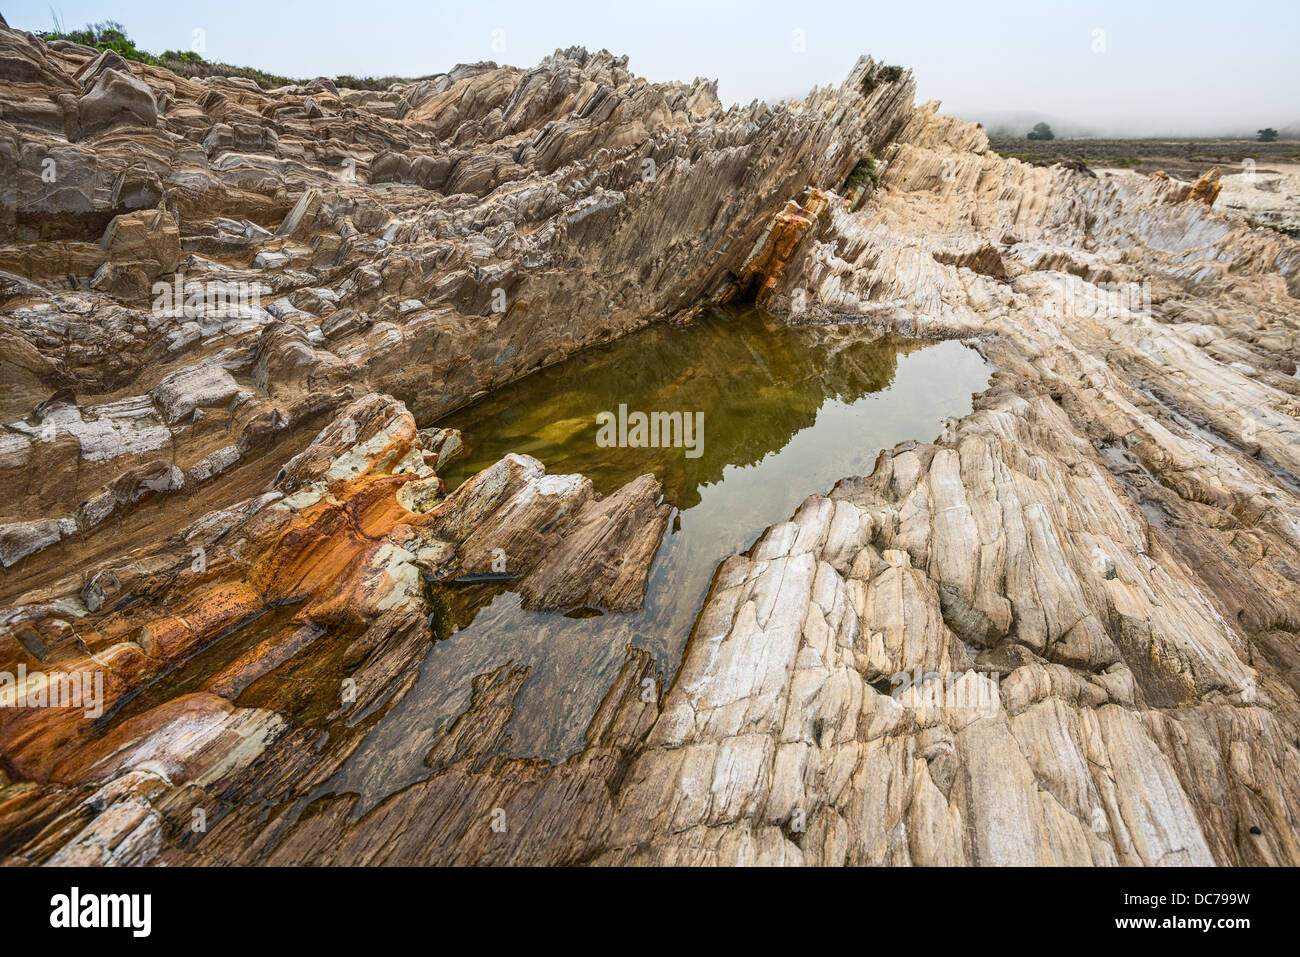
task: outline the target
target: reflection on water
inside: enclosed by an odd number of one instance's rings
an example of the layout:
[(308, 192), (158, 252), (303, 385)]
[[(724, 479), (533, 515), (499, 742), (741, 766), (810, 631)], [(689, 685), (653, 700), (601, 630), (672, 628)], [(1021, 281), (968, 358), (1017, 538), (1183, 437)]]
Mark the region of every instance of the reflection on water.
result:
[[(687, 327), (652, 327), (533, 374), (436, 423), (461, 430), (468, 450), (442, 473), (449, 490), (510, 451), (534, 455), (554, 474), (576, 471), (590, 477), (598, 492), (607, 493), (649, 471), (663, 483), (665, 499), (678, 510), (655, 560), (642, 612), (582, 618), (522, 610), (507, 585), (438, 589), (442, 639), (432, 646), (414, 688), (385, 716), (329, 789), (357, 790), (372, 800), (429, 773), (421, 762), (439, 728), (465, 709), (473, 677), (509, 663), (529, 669), (509, 730), (508, 754), (559, 760), (581, 748), (584, 730), (621, 666), (628, 645), (648, 650), (670, 681), (717, 564), (729, 554), (746, 550), (767, 526), (787, 519), (809, 494), (825, 492), (844, 476), (870, 473), (879, 451), (906, 439), (931, 440), (942, 431), (942, 420), (970, 412), (972, 395), (988, 385), (988, 369), (975, 352), (953, 341), (935, 344), (878, 336), (859, 326), (788, 327), (755, 311), (734, 317), (710, 313)], [(600, 448), (595, 417), (622, 404), (630, 410), (704, 412), (703, 454), (689, 459), (682, 448)]]

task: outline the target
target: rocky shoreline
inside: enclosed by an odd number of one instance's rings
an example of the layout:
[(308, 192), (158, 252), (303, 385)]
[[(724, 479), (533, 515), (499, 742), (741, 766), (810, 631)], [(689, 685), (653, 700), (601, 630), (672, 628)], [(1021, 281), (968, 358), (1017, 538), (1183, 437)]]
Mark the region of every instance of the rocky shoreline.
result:
[[(0, 26), (0, 672), (29, 676), (9, 693), (48, 702), (58, 676), (102, 674), (102, 709), (0, 707), (0, 859), (9, 864), (1300, 864), (1300, 330), (1300, 244), (1220, 215), (1218, 176), (1098, 178), (998, 157), (981, 129), (915, 104), (912, 78), (863, 58), (843, 84), (789, 104), (723, 108), (711, 82), (649, 84), (608, 53), (561, 50), (530, 71), (479, 63), (385, 92), (341, 90), (328, 81), (267, 91), (241, 80), (193, 81), (66, 42), (49, 43)], [(457, 439), (432, 425), (442, 414), (531, 371), (655, 321), (686, 322), (705, 304), (753, 302), (798, 323), (856, 322), (908, 336), (973, 340), (996, 369), (992, 386), (940, 437), (883, 451), (871, 476), (847, 477), (720, 565), (673, 680), (632, 646), (573, 754), (562, 761), (505, 757), (502, 747), (527, 668), (479, 674), (463, 712), (440, 727), (413, 726), (394, 756), (423, 768), (418, 779), (371, 804), (335, 777), (409, 691), (433, 640), (429, 584), (506, 575), (528, 609), (637, 609), (671, 514), (650, 474), (602, 497), (582, 475), (551, 475), (537, 459), (511, 454), (448, 494), (438, 475)]]

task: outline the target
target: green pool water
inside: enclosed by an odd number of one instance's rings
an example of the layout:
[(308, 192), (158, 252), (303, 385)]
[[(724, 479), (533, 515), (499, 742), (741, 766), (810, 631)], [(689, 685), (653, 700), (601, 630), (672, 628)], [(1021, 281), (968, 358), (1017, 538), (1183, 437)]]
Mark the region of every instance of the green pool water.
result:
[[(988, 386), (989, 369), (976, 352), (956, 342), (932, 343), (881, 336), (861, 326), (790, 327), (755, 310), (741, 314), (708, 313), (685, 327), (654, 326), (535, 373), (443, 418), (436, 425), (460, 429), (467, 449), (441, 473), (450, 490), (511, 451), (535, 456), (554, 474), (583, 473), (606, 495), (646, 471), (655, 474), (675, 512), (651, 571), (644, 608), (640, 612), (582, 617), (524, 611), (507, 584), (444, 589), (438, 594), (440, 639), (432, 644), (415, 687), (381, 721), (328, 790), (359, 790), (374, 799), (428, 773), (420, 762), (437, 730), (465, 709), (473, 677), (506, 666), (527, 669), (503, 753), (558, 760), (580, 748), (587, 723), (619, 670), (629, 645), (649, 650), (670, 682), (717, 565), (725, 556), (748, 549), (767, 526), (788, 519), (809, 494), (826, 492), (843, 477), (870, 473), (879, 451), (906, 439), (932, 440), (941, 433), (945, 419), (970, 412), (973, 396)], [(601, 447), (596, 416), (622, 406), (630, 411), (703, 413), (703, 431), (696, 458), (684, 448)]]

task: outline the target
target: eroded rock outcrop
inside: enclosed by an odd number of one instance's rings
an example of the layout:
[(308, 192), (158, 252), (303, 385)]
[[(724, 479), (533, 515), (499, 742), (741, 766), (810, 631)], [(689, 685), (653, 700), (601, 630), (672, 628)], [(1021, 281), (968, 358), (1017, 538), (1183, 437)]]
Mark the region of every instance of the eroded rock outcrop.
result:
[[(24, 677), (0, 689), (0, 857), (10, 864), (276, 863), (1294, 864), (1300, 861), (1300, 380), (1296, 379), (1300, 246), (1282, 236), (1233, 224), (1214, 210), (1219, 179), (1097, 178), (998, 158), (980, 128), (913, 106), (911, 77), (862, 60), (844, 84), (791, 104), (722, 108), (712, 83), (648, 84), (610, 54), (561, 50), (530, 71), (481, 63), (375, 94), (322, 82), (268, 92), (222, 77), (202, 82), (0, 28), (0, 672)], [(579, 692), (517, 660), (482, 671), (438, 699), (438, 719), (410, 711), (431, 648), (455, 640), (441, 623), (481, 614), (506, 623), (505, 644), (569, 615), (626, 616), (639, 607), (671, 512), (651, 475), (601, 498), (582, 475), (553, 475), (531, 457), (511, 454), (448, 494), (438, 472), (460, 441), (433, 421), (483, 391), (656, 319), (687, 320), (700, 303), (751, 298), (796, 322), (858, 322), (906, 334), (974, 340), (998, 372), (972, 412), (934, 440), (886, 450), (870, 476), (848, 477), (721, 565), (679, 667), (664, 672), (642, 647), (621, 645), (575, 748), (531, 752), (518, 716)], [(97, 709), (19, 705), (97, 681)], [(848, 185), (870, 158), (880, 183)]]

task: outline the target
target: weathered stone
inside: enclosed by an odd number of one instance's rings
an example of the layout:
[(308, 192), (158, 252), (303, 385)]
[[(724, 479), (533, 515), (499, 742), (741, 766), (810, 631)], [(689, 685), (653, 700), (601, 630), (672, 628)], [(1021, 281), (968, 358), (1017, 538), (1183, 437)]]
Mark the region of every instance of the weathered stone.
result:
[(150, 210), (119, 215), (110, 223), (101, 241), (101, 246), (116, 263), (139, 262), (152, 279), (162, 273), (175, 271), (180, 258), (179, 229), (173, 216), (163, 210)]
[(152, 127), (157, 119), (157, 107), (152, 93), (146, 85), (126, 70), (107, 68), (97, 74), (92, 88), (78, 100), (79, 117), (82, 130), (88, 134), (119, 124), (125, 124)]
[[(18, 34), (0, 26), (0, 553), (0, 668), (104, 674), (105, 720), (54, 708), (0, 708), (0, 856), (9, 863), (1299, 864), (1300, 590), (1300, 393), (1295, 374), (1300, 255), (1286, 237), (1249, 229), (1218, 210), (1219, 178), (1098, 178), (997, 157), (981, 129), (912, 105), (913, 80), (862, 59), (844, 83), (791, 104), (722, 108), (712, 82), (646, 84), (611, 54), (562, 49), (529, 71), (480, 63), (375, 94), (324, 82), (272, 91), (223, 77), (195, 83), (158, 68)], [(937, 438), (884, 450), (870, 475), (849, 477), (721, 563), (671, 684), (634, 629), (670, 510), (648, 474), (603, 497), (583, 475), (551, 475), (539, 460), (511, 454), (447, 494), (440, 476), (459, 438), (430, 424), (482, 392), (652, 321), (746, 296), (797, 321), (852, 321), (907, 335), (973, 339), (997, 371), (992, 386)], [(611, 629), (615, 658), (477, 667), (469, 627), (512, 649), (569, 620)], [(550, 707), (577, 693), (578, 677), (602, 689), (575, 751), (539, 761), (516, 721), (531, 694)], [(432, 651), (465, 656), (466, 691), (439, 687), (432, 723), (420, 674)], [(375, 766), (398, 783), (381, 795), (354, 784)], [(868, 156), (882, 175), (870, 191), (847, 183)], [(215, 819), (202, 835), (181, 824), (200, 803)], [(508, 810), (507, 831), (484, 826), (496, 807)]]

